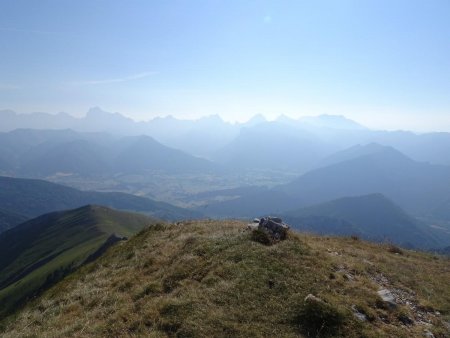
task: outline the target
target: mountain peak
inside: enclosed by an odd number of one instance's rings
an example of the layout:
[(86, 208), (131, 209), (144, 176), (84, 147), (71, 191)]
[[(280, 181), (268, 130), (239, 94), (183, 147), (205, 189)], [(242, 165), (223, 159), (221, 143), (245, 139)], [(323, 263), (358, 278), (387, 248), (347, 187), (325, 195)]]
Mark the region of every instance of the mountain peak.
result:
[(320, 162), (316, 167), (323, 167), (355, 159), (369, 156), (375, 158), (387, 158), (401, 160), (405, 160), (412, 161), (411, 159), (396, 149), (390, 146), (383, 145), (378, 143), (373, 142), (366, 144), (358, 144), (349, 148), (333, 154), (322, 160)]
[(254, 126), (254, 125), (267, 122), (267, 120), (264, 115), (260, 114), (256, 114), (247, 121), (248, 122), (242, 123), (246, 126)]
[(362, 130), (367, 128), (354, 121), (349, 119), (342, 115), (336, 115), (322, 114), (324, 115), (312, 116), (304, 117), (300, 119), (300, 122), (316, 127), (325, 128), (335, 129), (352, 130)]
[(210, 121), (223, 122), (223, 120), (221, 116), (217, 114), (214, 114), (210, 115), (204, 116), (198, 119), (198, 120), (205, 121)]
[(93, 107), (91, 107), (86, 114), (87, 116), (92, 115), (100, 115), (102, 116), (112, 114), (110, 113), (105, 111), (99, 107), (97, 106)]
[(102, 123), (106, 123), (104, 122), (112, 119), (129, 122), (134, 122), (134, 120), (116, 112), (115, 113), (109, 112), (106, 111), (97, 106), (95, 107), (90, 108), (86, 114), (86, 119), (93, 119), (101, 121)]
[(288, 123), (296, 122), (299, 120), (296, 120), (284, 114), (280, 114), (282, 115), (279, 115), (276, 119), (277, 122)]

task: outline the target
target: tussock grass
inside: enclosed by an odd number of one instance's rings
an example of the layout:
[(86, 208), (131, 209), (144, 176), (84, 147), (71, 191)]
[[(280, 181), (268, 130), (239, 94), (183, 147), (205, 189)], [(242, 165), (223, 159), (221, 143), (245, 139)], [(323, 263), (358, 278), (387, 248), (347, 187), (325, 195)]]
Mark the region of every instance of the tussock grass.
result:
[[(118, 336), (141, 337), (291, 337), (312, 336), (327, 337), (421, 337), (426, 327), (438, 337), (447, 337), (445, 321), (450, 319), (450, 264), (448, 259), (404, 250), (402, 255), (393, 255), (386, 246), (348, 238), (321, 237), (291, 232), (286, 240), (270, 246), (253, 241), (242, 222), (228, 221), (200, 221), (177, 224), (150, 226), (129, 240), (112, 248), (100, 259), (82, 268), (53, 287), (15, 316), (3, 322), (3, 337), (31, 336), (48, 337), (74, 336), (79, 337)], [(405, 317), (414, 317), (409, 308), (403, 305), (393, 309), (386, 306), (376, 293), (382, 287), (401, 290), (414, 299), (431, 321), (431, 325), (404, 325)], [(311, 293), (324, 301), (319, 306), (305, 303), (304, 298)], [(354, 308), (367, 317), (367, 321), (359, 321), (353, 314)]]

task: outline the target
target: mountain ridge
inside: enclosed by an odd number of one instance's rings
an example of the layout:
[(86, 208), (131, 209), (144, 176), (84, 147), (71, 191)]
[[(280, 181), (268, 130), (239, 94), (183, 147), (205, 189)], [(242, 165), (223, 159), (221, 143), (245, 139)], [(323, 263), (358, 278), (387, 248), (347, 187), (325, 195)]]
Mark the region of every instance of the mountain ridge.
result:
[(153, 171), (184, 173), (208, 173), (218, 170), (217, 166), (208, 160), (194, 156), (180, 150), (163, 145), (152, 137), (147, 135), (131, 136), (116, 136), (105, 133), (85, 132), (77, 132), (71, 129), (63, 130), (43, 130), (21, 129), (6, 133), (0, 133), (0, 170), (10, 174), (34, 177), (45, 177), (61, 173), (89, 176), (98, 175), (112, 175), (120, 173), (131, 174)]
[(113, 234), (117, 238), (129, 237), (147, 225), (158, 221), (143, 215), (122, 212), (95, 205), (87, 205), (76, 209), (49, 213), (25, 222), (5, 232), (0, 235), (0, 299), (2, 303), (1, 316), (29, 297), (52, 284), (80, 266), (87, 259), (107, 244), (112, 245), (110, 238)]
[(90, 191), (83, 191), (43, 180), (15, 178), (0, 176), (0, 201), (4, 210), (14, 213), (18, 213), (28, 218), (36, 217), (42, 214), (55, 211), (74, 208), (89, 204), (94, 204), (103, 205), (118, 209), (143, 212), (158, 218), (167, 219), (193, 218), (201, 216), (196, 212), (174, 206), (170, 204), (156, 201), (146, 198), (123, 193), (109, 193)]
[[(367, 195), (351, 197), (344, 197), (316, 205), (295, 210), (288, 211), (282, 214), (297, 229), (311, 231), (324, 234), (357, 235), (368, 240), (394, 243), (398, 245), (415, 248), (428, 249), (441, 247), (450, 242), (450, 236), (442, 240), (443, 232), (439, 238), (425, 231), (425, 225), (407, 214), (400, 208), (382, 194), (377, 193)], [(347, 229), (339, 229), (340, 221), (348, 222)], [(325, 226), (318, 217), (326, 217), (328, 224), (322, 229), (320, 225)], [(335, 229), (333, 224), (338, 224)]]

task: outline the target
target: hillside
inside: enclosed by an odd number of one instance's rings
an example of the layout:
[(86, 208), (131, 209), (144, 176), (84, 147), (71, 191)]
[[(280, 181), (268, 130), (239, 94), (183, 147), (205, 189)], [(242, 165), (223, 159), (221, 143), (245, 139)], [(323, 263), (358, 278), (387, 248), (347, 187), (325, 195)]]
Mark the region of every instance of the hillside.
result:
[(24, 222), (27, 218), (23, 216), (16, 213), (11, 212), (3, 210), (0, 209), (0, 233), (21, 223)]
[(315, 162), (337, 150), (332, 144), (327, 144), (308, 132), (299, 129), (295, 127), (274, 122), (267, 122), (246, 128), (242, 128), (239, 135), (231, 142), (216, 153), (213, 158), (218, 162), (233, 168), (252, 168), (276, 170), (288, 170), (294, 172), (303, 172), (310, 168)]
[(173, 173), (200, 172), (207, 172), (216, 169), (213, 163), (204, 159), (198, 158), (178, 150), (167, 147), (158, 142), (150, 136), (141, 136), (137, 137), (122, 138), (113, 148), (120, 150), (113, 156), (112, 163), (115, 172), (130, 173), (139, 173), (151, 170), (160, 170)]
[(381, 193), (409, 212), (416, 216), (427, 214), (438, 205), (449, 198), (450, 190), (450, 167), (433, 165), (414, 161), (392, 148), (385, 147), (384, 151), (379, 151), (308, 172), (289, 184), (279, 187), (280, 190), (290, 195), (301, 205), (306, 206), (346, 196), (354, 196), (375, 193)]
[(390, 150), (393, 150), (393, 148), (381, 145), (377, 143), (370, 143), (365, 145), (358, 144), (349, 148), (335, 153), (323, 159), (318, 163), (317, 167), (324, 167), (346, 161), (354, 159), (362, 156), (375, 154)]
[(96, 175), (133, 174), (151, 171), (160, 171), (174, 173), (207, 173), (218, 169), (212, 162), (193, 156), (182, 151), (165, 146), (149, 136), (115, 136), (105, 133), (83, 133), (70, 130), (38, 130), (22, 129), (0, 134), (0, 172), (28, 177), (41, 178), (61, 173), (88, 176)]
[[(369, 243), (349, 238), (320, 237), (296, 233), (291, 233), (287, 240), (271, 246), (252, 241), (244, 223), (229, 221), (201, 221), (149, 227), (128, 241), (120, 243), (95, 262), (80, 269), (35, 300), (15, 316), (2, 323), (2, 337), (33, 336), (72, 336), (95, 337), (101, 336), (256, 337), (316, 337), (423, 337), (425, 333), (433, 333), (435, 337), (448, 337), (450, 313), (450, 264), (447, 258)], [(392, 305), (379, 297), (378, 290), (392, 296)], [(323, 301), (310, 296), (305, 300), (309, 293)]]
[(253, 187), (242, 187), (238, 193), (236, 198), (230, 199), (223, 201), (213, 201), (208, 204), (197, 207), (196, 210), (207, 216), (214, 218), (228, 218), (232, 217), (241, 218), (251, 218), (257, 215), (275, 214), (279, 214), (287, 210), (295, 208), (299, 204), (285, 192), (267, 188), (254, 189)]
[(83, 191), (57, 184), (41, 180), (23, 179), (0, 176), (0, 204), (5, 211), (19, 214), (29, 218), (38, 216), (53, 211), (76, 208), (88, 204), (94, 204), (103, 205), (117, 209), (142, 212), (158, 218), (173, 220), (174, 219), (191, 218), (198, 217), (199, 214), (182, 208), (176, 207), (167, 203), (159, 202), (146, 198), (123, 193), (108, 193), (88, 191)]
[(98, 145), (94, 142), (82, 139), (78, 139), (59, 143), (50, 146), (46, 144), (39, 147), (34, 147), (30, 150), (34, 153), (32, 154), (27, 153), (21, 158), (17, 172), (26, 175), (31, 175), (34, 177), (44, 177), (52, 175), (56, 173), (76, 173), (82, 175), (96, 175), (107, 172), (111, 172), (111, 166), (107, 158), (107, 149)]
[(210, 217), (252, 217), (265, 214), (281, 214), (291, 209), (310, 206), (345, 197), (381, 193), (412, 215), (442, 221), (448, 221), (450, 216), (446, 202), (450, 201), (450, 166), (433, 165), (412, 160), (393, 148), (374, 144), (358, 147), (337, 154), (329, 158), (330, 164), (326, 166), (311, 170), (288, 183), (276, 186), (264, 192), (247, 191), (243, 190), (239, 196), (233, 200), (217, 201), (197, 209)]
[(43, 288), (50, 285), (67, 273), (75, 269), (93, 254), (100, 251), (102, 247), (112, 245), (121, 238), (133, 235), (145, 226), (155, 222), (155, 220), (142, 215), (121, 212), (98, 206), (85, 206), (78, 209), (47, 214), (28, 221), (0, 235), (0, 302), (2, 306), (0, 310), (0, 316), (9, 310), (17, 303), (24, 300)]
[(434, 217), (438, 219), (441, 219), (450, 220), (450, 197), (449, 199), (445, 201), (432, 210), (431, 210), (429, 214)]
[(425, 230), (425, 225), (407, 214), (391, 201), (381, 194), (370, 194), (368, 195), (342, 198), (317, 205), (287, 212), (283, 214), (292, 225), (298, 229), (310, 231), (317, 233), (347, 235), (357, 235), (369, 240), (391, 242), (407, 247), (422, 248), (428, 249), (441, 247), (450, 244), (450, 237), (441, 232), (441, 236), (433, 236), (430, 232)]

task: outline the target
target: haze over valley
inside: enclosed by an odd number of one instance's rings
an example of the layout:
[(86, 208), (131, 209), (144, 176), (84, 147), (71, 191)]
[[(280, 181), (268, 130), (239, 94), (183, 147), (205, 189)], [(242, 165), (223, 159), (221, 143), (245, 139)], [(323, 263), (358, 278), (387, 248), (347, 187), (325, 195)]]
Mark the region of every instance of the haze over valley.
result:
[(39, 1), (1, 1), (0, 7), (0, 99), (0, 337), (401, 337), (450, 338), (450, 88), (450, 3), (442, 1), (249, 1)]
[[(441, 233), (441, 241), (428, 243), (423, 234), (423, 246), (418, 239), (413, 246), (434, 249), (449, 246), (450, 218), (447, 208), (450, 200), (450, 133), (416, 133), (405, 131), (388, 131), (372, 130), (342, 116), (324, 115), (295, 120), (282, 116), (274, 121), (268, 121), (262, 116), (256, 116), (246, 123), (227, 123), (216, 115), (198, 120), (180, 120), (172, 117), (151, 119), (147, 122), (135, 122), (117, 113), (109, 113), (94, 107), (82, 118), (45, 114), (18, 114), (2, 111), (2, 119), (6, 122), (0, 135), (0, 169), (3, 175), (11, 177), (41, 179), (83, 190), (124, 193), (172, 204), (198, 215), (225, 218), (232, 217), (251, 218), (255, 215), (286, 214), (291, 210), (308, 207), (342, 198), (378, 194), (395, 204), (425, 227), (434, 227), (429, 231)], [(405, 243), (399, 231), (395, 238), (380, 230), (381, 225), (374, 226), (375, 238)], [(342, 233), (342, 228), (327, 227), (329, 233)], [(37, 124), (43, 118), (51, 128)], [(19, 214), (20, 209), (11, 208), (12, 216)], [(375, 214), (382, 219), (384, 212), (381, 208)], [(365, 203), (369, 206), (378, 202), (367, 199)], [(321, 213), (319, 208), (314, 216), (328, 216)], [(45, 211), (64, 209), (56, 206)], [(364, 237), (373, 238), (370, 230)], [(301, 229), (304, 225), (299, 221), (295, 221)], [(387, 219), (386, 228), (393, 227)], [(68, 207), (82, 206), (71, 203)], [(85, 203), (99, 203), (94, 200)]]

